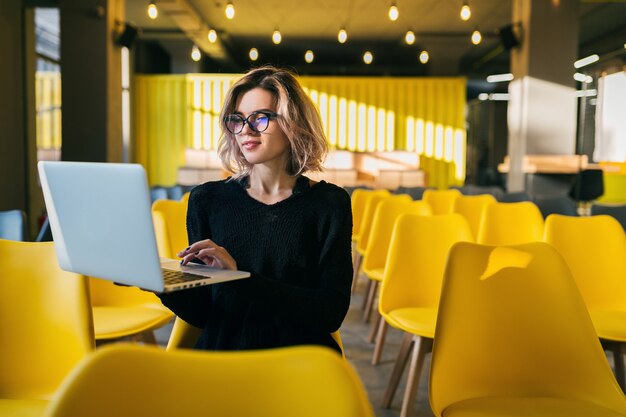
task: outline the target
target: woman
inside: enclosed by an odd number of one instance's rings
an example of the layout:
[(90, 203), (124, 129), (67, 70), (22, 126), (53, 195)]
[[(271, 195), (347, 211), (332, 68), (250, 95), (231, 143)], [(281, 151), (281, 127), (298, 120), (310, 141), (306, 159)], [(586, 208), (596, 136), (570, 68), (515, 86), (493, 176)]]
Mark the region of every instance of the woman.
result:
[(214, 266), (251, 272), (251, 278), (162, 295), (162, 302), (185, 321), (203, 330), (196, 347), (200, 349), (219, 350), (257, 349), (304, 344), (326, 345), (340, 351), (330, 334), (340, 327), (349, 306), (352, 274), (351, 247), (352, 216), (349, 196), (343, 189), (323, 181), (315, 183), (303, 175), (306, 171), (320, 170), (327, 148), (319, 114), (291, 72), (273, 67), (262, 67), (251, 71), (233, 85), (226, 97), (221, 116), (222, 135), (220, 139), (219, 154), (226, 168), (235, 174), (227, 180), (206, 183), (194, 188), (190, 194), (187, 218), (189, 246), (178, 254), (182, 263), (199, 262)]

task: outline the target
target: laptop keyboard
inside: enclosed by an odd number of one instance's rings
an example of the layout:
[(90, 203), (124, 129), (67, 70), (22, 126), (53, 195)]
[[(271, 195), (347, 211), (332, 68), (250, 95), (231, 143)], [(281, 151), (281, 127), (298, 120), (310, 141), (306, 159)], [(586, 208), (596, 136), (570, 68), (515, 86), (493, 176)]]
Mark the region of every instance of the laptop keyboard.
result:
[(180, 271), (162, 270), (165, 285), (169, 285), (187, 282), (190, 281), (203, 279), (208, 277), (201, 276)]

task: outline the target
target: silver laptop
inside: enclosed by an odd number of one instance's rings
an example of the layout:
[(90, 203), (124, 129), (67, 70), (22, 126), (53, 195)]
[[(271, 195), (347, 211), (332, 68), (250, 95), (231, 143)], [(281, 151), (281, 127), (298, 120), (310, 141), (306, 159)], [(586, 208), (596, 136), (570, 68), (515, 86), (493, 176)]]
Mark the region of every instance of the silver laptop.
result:
[(73, 162), (53, 162), (43, 161), (38, 164), (41, 183), (59, 265), (64, 270), (100, 278), (157, 292), (167, 292), (250, 277), (248, 272), (227, 270), (195, 264), (181, 266), (179, 260), (159, 258), (151, 213), (151, 202), (144, 169), (140, 164), (129, 164)]

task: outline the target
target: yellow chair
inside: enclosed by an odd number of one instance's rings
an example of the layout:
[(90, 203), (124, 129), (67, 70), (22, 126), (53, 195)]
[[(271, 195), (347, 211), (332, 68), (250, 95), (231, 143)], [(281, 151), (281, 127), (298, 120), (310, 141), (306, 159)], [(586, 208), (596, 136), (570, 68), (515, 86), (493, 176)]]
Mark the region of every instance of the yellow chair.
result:
[[(374, 304), (379, 284), (382, 281), (394, 225), (398, 217), (403, 214), (432, 215), (431, 207), (423, 201), (413, 201), (407, 194), (403, 197), (389, 198), (379, 204), (374, 217), (371, 235), (363, 264), (363, 271), (371, 281), (370, 290), (367, 296), (364, 317), (365, 321), (368, 320)], [(377, 340), (371, 364), (378, 364), (381, 354), (386, 332), (386, 323), (375, 309), (378, 319), (373, 321), (369, 337), (370, 343), (379, 332), (384, 332)]]
[[(352, 288), (352, 292), (356, 287), (356, 283), (360, 272), (363, 255), (366, 251), (374, 215), (377, 207), (380, 202), (392, 195), (386, 190), (375, 190), (368, 193), (366, 198), (364, 210), (360, 223), (358, 236), (356, 237), (355, 246), (356, 250), (354, 256), (355, 255)], [(365, 307), (365, 302), (362, 306)]]
[(533, 202), (517, 202), (515, 203), (500, 203), (490, 204), (485, 208), (476, 241), (478, 243), (490, 245), (511, 245), (542, 241), (543, 237), (544, 220), (538, 207)]
[[(92, 278), (90, 283), (96, 338), (98, 340), (108, 340), (129, 337), (143, 341), (147, 343), (156, 344), (154, 330), (169, 322), (175, 315), (164, 306), (154, 294), (132, 287), (122, 287), (104, 280)], [(152, 212), (159, 255), (163, 257), (176, 258), (176, 253), (187, 246), (187, 241), (185, 220), (187, 204), (181, 201), (169, 200), (158, 200), (153, 203)]]
[(433, 189), (428, 189), (424, 192), (422, 200), (429, 204), (431, 207), (433, 214), (448, 214), (453, 213), (454, 202), (462, 195), (457, 189), (439, 190)]
[(190, 194), (190, 191), (183, 193), (181, 200), (179, 200), (185, 203), (188, 203), (189, 198)]
[(474, 240), (467, 222), (460, 214), (421, 216), (404, 214), (400, 216), (395, 225), (379, 299), (379, 312), (391, 326), (406, 332), (388, 386), (384, 395), (382, 406), (386, 409), (390, 406), (399, 383), (405, 365), (412, 348), (412, 358), (401, 413), (402, 417), (410, 416), (414, 403), (424, 357), (431, 349), (434, 336), (440, 290), (446, 262), (450, 248), (457, 242)]
[(469, 225), (474, 237), (477, 238), (481, 220), (487, 206), (488, 205), (496, 203), (497, 201), (494, 196), (487, 194), (481, 194), (479, 195), (462, 195), (455, 200), (453, 208), (453, 212), (463, 215), (468, 222)]
[(586, 217), (576, 217), (553, 214), (546, 219), (545, 234), (545, 241), (554, 246), (564, 258), (570, 268), (589, 311), (597, 333), (607, 349), (613, 351), (616, 378), (624, 389), (624, 364), (622, 348), (626, 342), (626, 234), (618, 221), (611, 216), (605, 215)]
[(437, 417), (490, 416), (562, 416), (567, 417), (590, 416), (599, 417), (626, 416), (626, 400), (610, 370), (581, 295), (563, 258), (551, 246), (541, 242), (522, 245), (493, 247), (467, 243), (459, 243), (452, 249), (446, 270), (432, 356), (429, 391), (432, 410)]
[(89, 352), (95, 348), (92, 317), (89, 301), (88, 282), (84, 276), (63, 271), (59, 267), (52, 242), (38, 243), (0, 240), (0, 416), (42, 416), (47, 404), (71, 369)]
[(251, 351), (225, 352), (203, 352), (184, 350), (166, 352), (156, 347), (117, 345), (101, 349), (78, 367), (61, 389), (58, 401), (53, 402), (46, 417), (74, 417), (79, 416), (102, 417), (142, 417), (165, 416), (204, 417), (219, 416), (292, 417), (374, 417), (367, 396), (357, 374), (350, 364), (328, 348), (307, 346)]
[(363, 216), (368, 199), (371, 195), (372, 190), (364, 189), (355, 189), (351, 196), (351, 202), (353, 221), (352, 240), (355, 241), (357, 240), (360, 232), (360, 227)]
[[(177, 316), (166, 348), (167, 352), (176, 349), (192, 349), (195, 345), (202, 332), (201, 329), (191, 325)], [(339, 331), (335, 331), (331, 335), (341, 349), (342, 355), (345, 359), (345, 353)]]

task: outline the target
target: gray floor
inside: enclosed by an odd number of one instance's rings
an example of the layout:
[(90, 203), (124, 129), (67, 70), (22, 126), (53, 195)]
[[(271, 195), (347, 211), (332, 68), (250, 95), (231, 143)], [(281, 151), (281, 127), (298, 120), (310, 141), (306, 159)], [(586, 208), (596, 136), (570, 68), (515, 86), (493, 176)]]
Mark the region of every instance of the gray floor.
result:
[[(406, 371), (390, 409), (381, 409), (380, 404), (392, 370), (402, 337), (402, 333), (396, 329), (390, 328), (388, 332), (381, 362), (377, 367), (370, 364), (374, 345), (367, 342), (370, 325), (363, 322), (361, 306), (363, 301), (363, 295), (365, 291), (366, 279), (362, 276), (351, 302), (351, 306), (340, 332), (346, 355), (358, 372), (367, 391), (376, 415), (380, 417), (395, 417), (399, 416), (406, 378)], [(420, 382), (417, 398), (414, 407), (413, 417), (433, 417), (428, 401), (427, 382), (430, 359), (430, 354), (426, 359)], [(171, 324), (156, 331), (157, 343), (166, 345), (171, 329)]]

